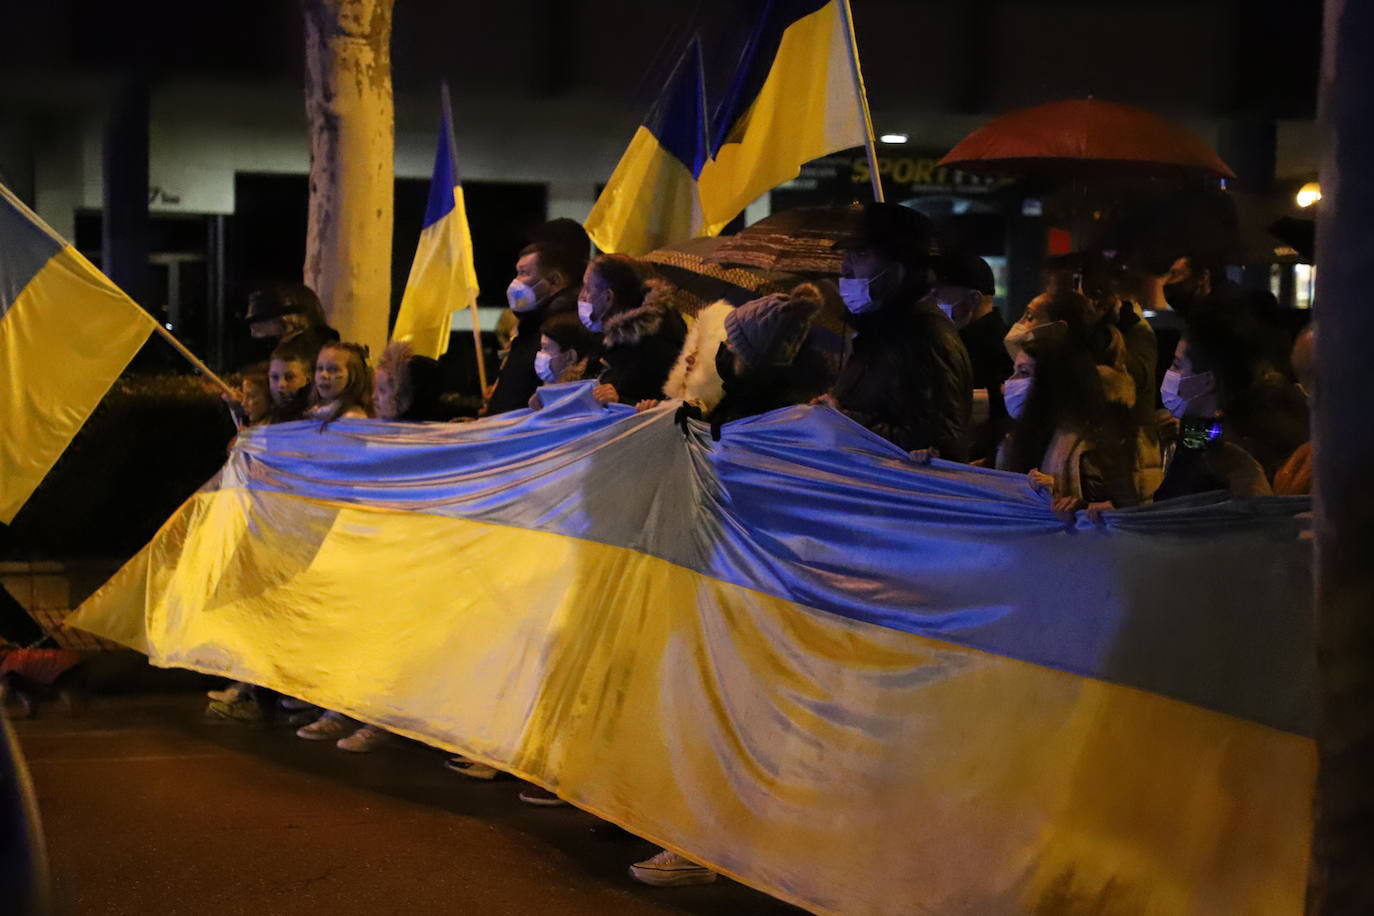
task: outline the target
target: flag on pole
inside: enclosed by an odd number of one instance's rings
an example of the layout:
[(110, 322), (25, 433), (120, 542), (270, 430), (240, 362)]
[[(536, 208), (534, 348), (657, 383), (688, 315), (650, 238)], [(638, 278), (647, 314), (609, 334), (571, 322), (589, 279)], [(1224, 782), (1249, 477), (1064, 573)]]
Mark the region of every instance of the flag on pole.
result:
[(8, 190), (0, 184), (0, 522), (9, 523), (56, 462), (125, 367), (157, 327), (156, 321)]
[(445, 85), (442, 95), (441, 123), (431, 186), (423, 227), (392, 336), (410, 343), (415, 353), (435, 358), (447, 352), (453, 311), (460, 308), (472, 308), (475, 323), (478, 288), (470, 233), (456, 158), (456, 150), (448, 92)]
[(866, 145), (872, 137), (846, 0), (769, 0), (747, 44), (729, 89), (714, 113), (711, 157), (699, 174), (698, 186), (706, 234), (715, 235), (753, 200), (775, 187), (798, 176), (804, 163), (842, 149)]
[(704, 80), (700, 44), (694, 37), (674, 68), (670, 78), (634, 136), (584, 225), (593, 241), (602, 251), (637, 255), (702, 233), (703, 223), (696, 182), (708, 155), (708, 136)]

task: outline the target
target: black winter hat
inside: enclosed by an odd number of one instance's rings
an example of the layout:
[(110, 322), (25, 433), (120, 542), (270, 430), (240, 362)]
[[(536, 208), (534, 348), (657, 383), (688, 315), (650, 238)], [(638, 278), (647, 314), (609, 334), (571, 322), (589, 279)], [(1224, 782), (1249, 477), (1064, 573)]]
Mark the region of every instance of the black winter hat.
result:
[(842, 249), (872, 249), (891, 259), (906, 263), (923, 260), (940, 253), (933, 223), (926, 216), (911, 208), (898, 204), (871, 202), (864, 207), (852, 232), (836, 241), (834, 247)]

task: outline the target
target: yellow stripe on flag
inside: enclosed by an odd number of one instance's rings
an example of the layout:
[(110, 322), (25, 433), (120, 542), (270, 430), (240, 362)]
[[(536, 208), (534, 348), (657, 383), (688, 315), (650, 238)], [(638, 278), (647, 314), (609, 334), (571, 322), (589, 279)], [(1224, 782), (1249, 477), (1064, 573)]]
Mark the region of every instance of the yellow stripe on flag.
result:
[(640, 126), (587, 219), (584, 225), (593, 242), (604, 252), (640, 255), (668, 244), (692, 238), (701, 232), (701, 210), (693, 177), (684, 164), (664, 149), (649, 128)]
[(452, 313), (475, 304), (478, 291), (472, 244), (462, 186), (454, 186), (453, 191), (455, 206), (445, 217), (422, 231), (392, 336), (396, 340), (408, 341), (416, 354), (437, 358), (447, 351), (450, 340)]
[(153, 319), (69, 245), (53, 256), (29, 282), (0, 321), (0, 522), (9, 522), (47, 474), (110, 387), (154, 330)]

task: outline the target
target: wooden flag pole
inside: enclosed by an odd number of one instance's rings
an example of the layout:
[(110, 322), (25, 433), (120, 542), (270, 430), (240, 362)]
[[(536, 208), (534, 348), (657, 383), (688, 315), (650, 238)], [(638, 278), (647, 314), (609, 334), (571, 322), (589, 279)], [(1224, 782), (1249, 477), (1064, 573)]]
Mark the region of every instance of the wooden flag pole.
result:
[(883, 202), (884, 198), (876, 151), (871, 115), (866, 96), (866, 90), (860, 68), (852, 15), (849, 0), (839, 0), (839, 7), (843, 21), (844, 32), (849, 51), (849, 58), (857, 92), (857, 103), (862, 116), (865, 134), (865, 149), (870, 169), (873, 197), (876, 202)]
[[(485, 399), (488, 383), (481, 337), (480, 318), (477, 302), (474, 300), (468, 303), (471, 312), (473, 341), (481, 396)], [(456, 135), (454, 130), (450, 91), (447, 81), (443, 80), (441, 84), (441, 101), (448, 132), (448, 145), (455, 180), (462, 184), (456, 158)]]
[(202, 374), (221, 388), (227, 393), (237, 400), (242, 394), (235, 390), (178, 340), (154, 317), (149, 315), (156, 331), (169, 343)]
[(470, 304), (474, 345), (480, 386), (483, 398), (485, 397), (488, 383), (482, 344), (479, 310), (475, 299)]

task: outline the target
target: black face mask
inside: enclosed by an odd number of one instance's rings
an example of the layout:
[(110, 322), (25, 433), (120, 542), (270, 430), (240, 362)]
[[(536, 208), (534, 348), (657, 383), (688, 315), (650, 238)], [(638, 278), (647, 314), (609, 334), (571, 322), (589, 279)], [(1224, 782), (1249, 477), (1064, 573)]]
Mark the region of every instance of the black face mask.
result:
[(1186, 280), (1164, 284), (1162, 288), (1164, 297), (1170, 308), (1181, 313), (1185, 312), (1197, 303), (1198, 291), (1196, 281)]
[(715, 364), (716, 370), (723, 383), (727, 384), (735, 380), (736, 375), (734, 354), (723, 341), (719, 346), (715, 358)]

